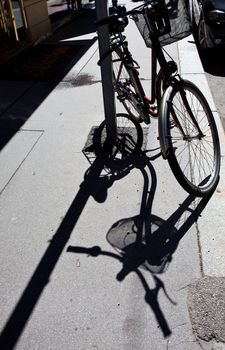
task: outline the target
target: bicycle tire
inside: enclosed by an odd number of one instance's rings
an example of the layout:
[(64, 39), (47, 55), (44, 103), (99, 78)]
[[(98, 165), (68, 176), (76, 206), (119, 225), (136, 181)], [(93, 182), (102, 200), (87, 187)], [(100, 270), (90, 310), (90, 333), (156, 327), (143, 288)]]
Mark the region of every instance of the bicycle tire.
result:
[[(119, 101), (121, 102), (128, 113), (133, 120), (140, 123), (144, 120), (148, 125), (149, 121), (149, 115), (142, 107), (143, 104), (142, 99), (135, 90), (135, 88), (132, 83), (131, 74), (135, 74), (128, 70), (123, 62), (123, 54), (120, 48), (116, 48), (112, 53), (113, 78), (114, 80), (114, 88), (118, 96)], [(119, 79), (117, 80), (118, 73), (119, 71)], [(133, 80), (137, 78), (133, 77)]]
[[(200, 197), (211, 194), (214, 190), (219, 180), (220, 164), (220, 147), (218, 134), (216, 124), (212, 112), (206, 99), (199, 89), (191, 82), (186, 80), (182, 80), (182, 84), (178, 83), (168, 87), (164, 94), (160, 108), (159, 123), (159, 137), (164, 158), (167, 158), (172, 171), (177, 180), (184, 189), (191, 194)], [(203, 134), (197, 137), (196, 126), (194, 126), (188, 111), (189, 106)], [(181, 95), (185, 93), (186, 99)], [(184, 134), (180, 131), (182, 126)]]

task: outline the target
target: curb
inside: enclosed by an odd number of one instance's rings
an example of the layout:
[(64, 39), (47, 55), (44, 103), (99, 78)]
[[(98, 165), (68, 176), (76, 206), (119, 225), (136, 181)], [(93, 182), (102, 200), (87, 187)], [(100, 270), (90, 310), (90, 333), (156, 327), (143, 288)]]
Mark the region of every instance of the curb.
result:
[(217, 126), (220, 140), (221, 154), (221, 163), (220, 180), (218, 186), (199, 219), (196, 224), (199, 232), (200, 251), (203, 269), (203, 275), (210, 276), (222, 277), (225, 275), (224, 252), (223, 252), (225, 244), (224, 227), (224, 217), (223, 215), (225, 208), (224, 198), (225, 194), (225, 133), (209, 87), (205, 73), (203, 69), (196, 45), (190, 45), (194, 40), (191, 35), (178, 43), (178, 47), (180, 59), (181, 71), (182, 76), (192, 81), (200, 88), (207, 99), (212, 110)]
[(213, 98), (206, 76), (204, 71), (194, 39), (192, 35), (191, 35), (186, 38), (178, 42), (178, 48), (180, 65), (180, 69), (182, 77), (190, 80), (196, 84), (205, 96), (209, 104), (214, 115), (218, 130), (220, 139), (221, 147), (221, 154), (223, 158), (225, 155), (225, 135), (221, 120), (215, 104)]

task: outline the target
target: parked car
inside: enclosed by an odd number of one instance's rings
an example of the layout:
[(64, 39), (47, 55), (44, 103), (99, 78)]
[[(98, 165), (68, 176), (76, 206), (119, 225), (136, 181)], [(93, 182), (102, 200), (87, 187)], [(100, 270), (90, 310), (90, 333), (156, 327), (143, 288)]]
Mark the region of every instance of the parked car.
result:
[(198, 44), (199, 48), (203, 50), (213, 48), (217, 46), (225, 45), (225, 0), (192, 0), (192, 11), (193, 19), (194, 35)]

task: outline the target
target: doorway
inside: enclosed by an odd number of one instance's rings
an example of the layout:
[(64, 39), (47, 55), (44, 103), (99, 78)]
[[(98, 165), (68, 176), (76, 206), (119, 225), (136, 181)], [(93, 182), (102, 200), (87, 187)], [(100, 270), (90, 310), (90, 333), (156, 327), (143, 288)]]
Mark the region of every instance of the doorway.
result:
[(27, 23), (26, 16), (23, 3), (23, 0), (0, 0), (0, 42), (1, 40), (0, 52), (10, 48), (14, 46), (14, 45), (27, 39)]

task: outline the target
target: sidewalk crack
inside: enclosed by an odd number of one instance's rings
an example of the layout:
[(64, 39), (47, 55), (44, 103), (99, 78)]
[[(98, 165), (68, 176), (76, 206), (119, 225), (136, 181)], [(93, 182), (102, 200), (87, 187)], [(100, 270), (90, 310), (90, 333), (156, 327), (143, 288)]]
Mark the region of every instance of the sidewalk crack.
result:
[(22, 165), (28, 157), (40, 139), (44, 132), (45, 131), (41, 131), (39, 136), (32, 146), (30, 150), (28, 152), (24, 158), (13, 173), (9, 179), (0, 192), (0, 197), (3, 192), (4, 192), (6, 188), (9, 184), (15, 175), (21, 167)]

